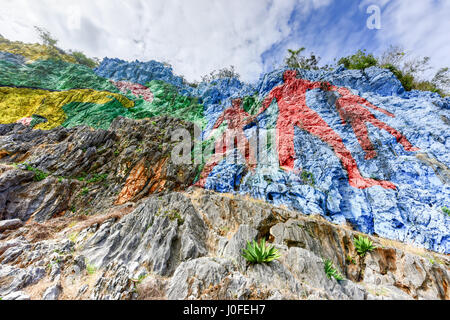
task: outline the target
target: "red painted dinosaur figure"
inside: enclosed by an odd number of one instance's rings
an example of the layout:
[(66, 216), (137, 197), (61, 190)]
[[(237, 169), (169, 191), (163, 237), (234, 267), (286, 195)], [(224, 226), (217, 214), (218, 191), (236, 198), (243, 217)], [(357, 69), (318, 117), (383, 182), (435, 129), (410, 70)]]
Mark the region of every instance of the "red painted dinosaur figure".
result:
[(287, 70), (283, 76), (285, 83), (273, 89), (264, 101), (260, 113), (264, 112), (270, 105), (275, 98), (279, 108), (279, 116), (277, 124), (278, 152), (280, 165), (292, 171), (294, 167), (295, 156), (294, 143), (295, 125), (314, 135), (331, 146), (337, 156), (341, 161), (348, 174), (349, 182), (352, 187), (363, 189), (378, 185), (386, 189), (396, 189), (395, 185), (388, 181), (380, 181), (363, 177), (360, 173), (356, 162), (351, 153), (346, 147), (341, 137), (313, 110), (306, 105), (306, 95), (307, 91), (326, 86), (332, 90), (340, 92), (343, 96), (338, 101), (338, 109), (343, 120), (345, 119), (351, 123), (362, 146), (367, 153), (368, 158), (374, 157), (373, 147), (369, 140), (365, 123), (369, 122), (393, 134), (397, 139), (409, 151), (417, 150), (399, 133), (377, 119), (366, 109), (362, 105), (381, 111), (393, 117), (393, 115), (384, 110), (374, 106), (361, 97), (353, 95), (348, 89), (335, 87), (322, 82), (314, 82), (297, 78), (297, 71)]
[[(220, 117), (217, 120), (212, 130), (218, 129), (224, 121), (228, 121), (227, 129), (216, 142), (215, 149), (215, 153), (204, 167), (199, 180), (195, 185), (203, 188), (209, 175), (215, 166), (221, 161), (222, 161), (227, 151), (227, 146), (232, 147), (237, 146), (238, 149), (245, 158), (248, 165), (253, 169), (256, 163), (254, 158), (250, 152), (249, 142), (244, 132), (244, 127), (252, 121), (252, 117), (242, 108), (242, 99), (236, 99), (232, 101), (232, 106), (224, 111)], [(233, 138), (233, 142), (229, 140)]]
[(376, 118), (366, 107), (379, 111), (393, 118), (396, 116), (385, 110), (375, 106), (366, 100), (358, 96), (355, 96), (348, 88), (338, 88), (334, 87), (333, 89), (338, 91), (341, 96), (336, 102), (336, 106), (340, 115), (343, 124), (350, 123), (359, 142), (366, 154), (365, 159), (368, 160), (377, 156), (369, 137), (366, 123), (370, 123), (375, 126), (388, 132), (398, 140), (396, 141), (403, 146), (405, 150), (410, 152), (419, 151), (419, 149), (412, 146), (412, 144), (399, 132)]

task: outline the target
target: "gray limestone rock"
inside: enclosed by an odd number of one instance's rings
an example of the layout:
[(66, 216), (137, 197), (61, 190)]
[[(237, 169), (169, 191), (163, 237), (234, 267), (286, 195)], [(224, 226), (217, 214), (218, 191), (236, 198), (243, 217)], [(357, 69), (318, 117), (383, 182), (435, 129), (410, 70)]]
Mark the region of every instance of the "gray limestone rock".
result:
[(42, 300), (58, 300), (58, 299), (62, 292), (62, 287), (58, 284), (51, 286), (48, 288), (47, 288), (42, 297)]
[(19, 228), (23, 226), (23, 222), (19, 219), (11, 219), (13, 220), (8, 220), (0, 221), (0, 232), (2, 232), (8, 230), (14, 230)]

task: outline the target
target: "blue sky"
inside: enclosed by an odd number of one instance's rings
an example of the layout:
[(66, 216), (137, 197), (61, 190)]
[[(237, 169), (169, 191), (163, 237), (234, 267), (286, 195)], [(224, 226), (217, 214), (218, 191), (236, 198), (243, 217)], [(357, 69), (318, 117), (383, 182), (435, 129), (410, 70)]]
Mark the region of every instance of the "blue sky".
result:
[[(450, 1), (444, 0), (284, 0), (81, 0), (74, 1), (47, 0), (0, 0), (0, 34), (10, 39), (31, 42), (38, 41), (33, 26), (37, 25), (47, 29), (58, 39), (62, 48), (80, 50), (91, 56), (100, 57), (117, 57), (127, 60), (157, 60), (172, 63), (176, 73), (184, 75), (189, 81), (198, 80), (203, 75), (217, 68), (234, 65), (245, 81), (255, 81), (263, 71), (268, 71), (281, 64), (288, 48), (304, 47), (322, 57), (322, 63), (327, 63), (363, 48), (379, 54), (391, 44), (402, 46), (413, 55), (430, 56), (435, 67), (450, 66), (450, 43), (448, 33), (450, 29)], [(377, 5), (381, 11), (381, 30), (370, 30), (365, 24), (370, 15), (365, 12), (370, 5)]]
[(306, 15), (302, 12), (298, 5), (292, 12), (289, 20), (289, 24), (291, 31), (289, 35), (281, 41), (276, 43), (268, 50), (262, 54), (263, 63), (266, 71), (282, 61), (286, 53), (287, 49), (297, 49), (300, 47), (305, 47), (308, 54), (312, 51), (322, 57), (322, 63), (332, 63), (335, 58), (339, 58), (346, 55), (352, 54), (358, 49), (366, 49), (371, 52), (380, 51), (380, 46), (385, 47), (376, 40), (376, 34), (382, 30), (371, 30), (367, 28), (366, 22), (370, 15), (366, 13), (366, 6), (361, 8), (358, 2), (353, 0), (341, 0), (332, 2), (328, 5), (317, 9)]

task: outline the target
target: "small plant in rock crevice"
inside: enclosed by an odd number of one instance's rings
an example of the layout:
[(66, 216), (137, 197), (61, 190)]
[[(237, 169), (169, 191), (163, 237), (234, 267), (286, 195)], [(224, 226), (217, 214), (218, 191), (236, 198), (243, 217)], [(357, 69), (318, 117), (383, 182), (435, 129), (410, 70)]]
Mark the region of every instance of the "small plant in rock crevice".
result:
[(375, 248), (372, 241), (370, 241), (368, 237), (364, 237), (360, 235), (356, 238), (354, 238), (354, 243), (356, 250), (361, 257), (363, 257), (369, 252), (373, 251)]
[(271, 246), (266, 245), (266, 241), (263, 237), (259, 244), (255, 240), (247, 242), (247, 248), (243, 250), (242, 256), (250, 263), (254, 264), (267, 263), (271, 262), (280, 258), (281, 256), (278, 251), (279, 250)]
[(50, 174), (46, 173), (39, 169), (33, 167), (27, 164), (24, 164), (27, 171), (30, 171), (35, 173), (34, 180), (37, 182), (41, 181), (47, 178)]
[(340, 274), (334, 266), (332, 261), (329, 259), (328, 259), (324, 261), (324, 270), (326, 274), (329, 279), (334, 278), (339, 281), (344, 280), (343, 276)]

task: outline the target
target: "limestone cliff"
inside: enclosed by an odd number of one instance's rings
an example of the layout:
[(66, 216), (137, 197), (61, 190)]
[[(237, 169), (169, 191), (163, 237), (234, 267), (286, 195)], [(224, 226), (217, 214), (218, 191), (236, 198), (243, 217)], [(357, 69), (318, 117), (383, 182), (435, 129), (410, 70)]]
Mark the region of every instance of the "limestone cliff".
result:
[[(171, 66), (157, 62), (129, 62), (107, 58), (94, 70), (77, 64), (68, 56), (50, 57), (43, 46), (14, 43), (2, 38), (0, 42), (0, 297), (7, 299), (86, 299), (208, 299), (448, 299), (450, 238), (449, 99), (430, 92), (406, 91), (391, 71), (374, 67), (363, 70), (346, 70), (342, 65), (333, 70), (276, 70), (263, 76), (255, 83), (244, 83), (234, 78), (222, 78), (191, 85), (173, 73)], [(279, 249), (282, 258), (269, 264), (248, 265), (242, 256), (247, 241), (264, 239)], [(179, 143), (172, 134), (181, 128), (189, 134), (187, 158), (196, 159), (196, 152), (203, 151), (200, 161), (184, 163), (172, 161)], [(377, 248), (363, 257), (355, 252), (354, 236), (362, 234), (373, 240)], [(330, 259), (344, 280), (330, 280), (324, 271), (325, 260)]]

